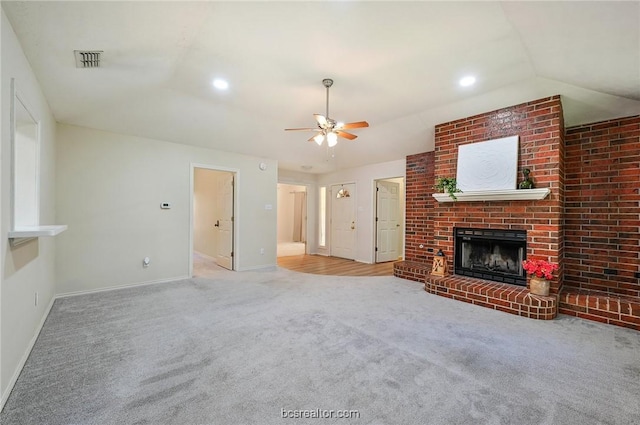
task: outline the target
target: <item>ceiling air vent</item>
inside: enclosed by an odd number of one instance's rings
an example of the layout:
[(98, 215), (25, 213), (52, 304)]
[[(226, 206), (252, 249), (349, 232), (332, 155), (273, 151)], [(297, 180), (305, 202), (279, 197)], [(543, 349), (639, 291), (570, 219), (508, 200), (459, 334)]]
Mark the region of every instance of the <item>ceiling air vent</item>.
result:
[(76, 66), (78, 68), (96, 68), (100, 67), (101, 57), (103, 51), (94, 50), (90, 51), (74, 50)]

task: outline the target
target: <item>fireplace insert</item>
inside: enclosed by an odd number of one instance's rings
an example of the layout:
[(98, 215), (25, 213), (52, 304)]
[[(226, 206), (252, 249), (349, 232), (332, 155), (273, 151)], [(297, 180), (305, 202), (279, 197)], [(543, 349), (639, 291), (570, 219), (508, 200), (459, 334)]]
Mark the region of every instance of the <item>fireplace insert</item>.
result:
[(522, 267), (522, 262), (526, 257), (526, 231), (516, 230), (503, 230), (464, 228), (454, 228), (454, 273), (460, 275), (523, 286), (526, 286), (526, 274)]

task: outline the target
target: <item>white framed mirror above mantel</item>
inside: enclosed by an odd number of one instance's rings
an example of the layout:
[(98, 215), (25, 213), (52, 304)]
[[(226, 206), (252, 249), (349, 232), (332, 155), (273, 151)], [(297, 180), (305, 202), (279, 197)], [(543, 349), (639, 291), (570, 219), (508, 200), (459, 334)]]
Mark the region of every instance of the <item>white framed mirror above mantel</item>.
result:
[(54, 236), (67, 229), (67, 225), (40, 225), (40, 135), (40, 122), (35, 115), (27, 100), (17, 87), (16, 80), (12, 79), (11, 87), (12, 93), (10, 123), (11, 153), (10, 229), (8, 233), (8, 237), (12, 246), (19, 245), (35, 238), (46, 236)]

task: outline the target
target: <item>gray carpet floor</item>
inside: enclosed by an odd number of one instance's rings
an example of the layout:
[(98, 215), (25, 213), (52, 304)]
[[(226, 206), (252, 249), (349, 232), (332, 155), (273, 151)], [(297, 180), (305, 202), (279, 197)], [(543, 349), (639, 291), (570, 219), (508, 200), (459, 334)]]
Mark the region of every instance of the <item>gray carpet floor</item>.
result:
[[(57, 300), (0, 418), (1, 425), (28, 424), (182, 424), (332, 424), (640, 424), (640, 332), (562, 316), (550, 322), (527, 319), (427, 294), (418, 283), (390, 277), (338, 277), (307, 275), (278, 269), (259, 272), (218, 272), (206, 277), (67, 298)], [(311, 415), (330, 410), (354, 410), (360, 418), (343, 419), (283, 419), (281, 412)]]

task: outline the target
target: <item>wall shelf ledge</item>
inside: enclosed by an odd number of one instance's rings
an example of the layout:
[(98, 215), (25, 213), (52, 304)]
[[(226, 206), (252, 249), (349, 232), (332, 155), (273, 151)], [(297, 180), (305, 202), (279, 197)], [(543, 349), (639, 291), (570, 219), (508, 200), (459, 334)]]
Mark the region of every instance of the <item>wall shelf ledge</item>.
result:
[[(541, 188), (537, 189), (523, 189), (501, 190), (473, 191), (463, 192), (455, 194), (458, 202), (498, 201), (505, 200), (505, 201), (520, 200), (540, 200), (545, 198), (550, 194), (551, 190), (548, 188)], [(452, 202), (456, 202), (446, 193), (435, 193), (431, 195), (440, 203)]]
[(68, 225), (41, 225), (37, 226), (22, 226), (18, 227), (13, 230), (8, 232), (8, 236), (11, 244), (13, 246), (19, 245), (35, 238), (47, 236), (55, 236), (67, 230)]

